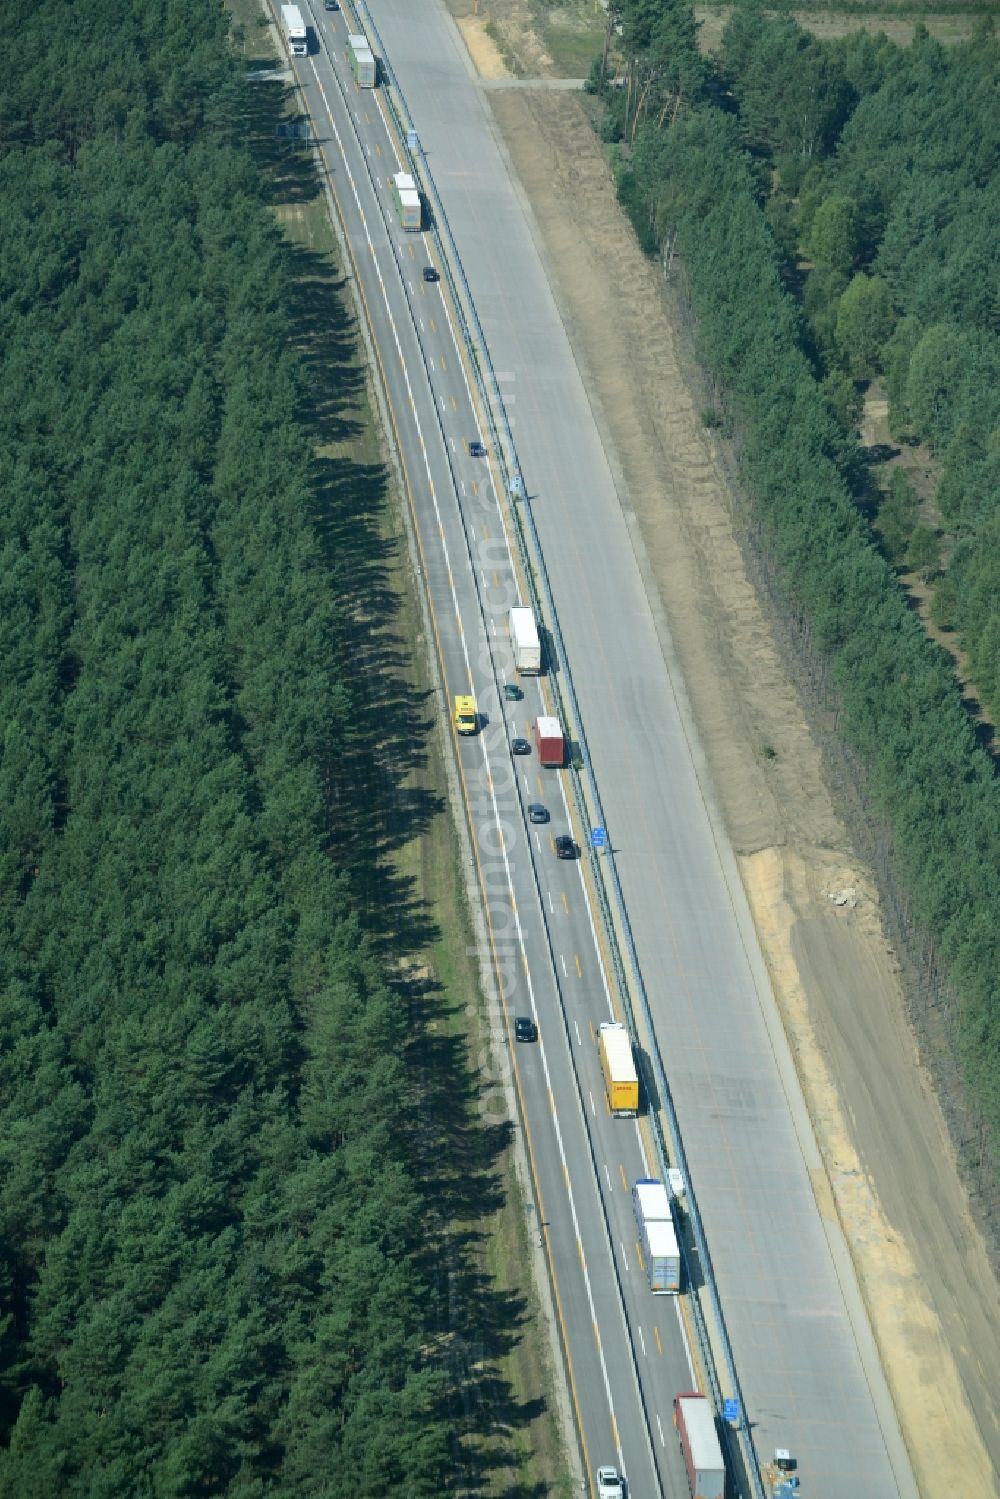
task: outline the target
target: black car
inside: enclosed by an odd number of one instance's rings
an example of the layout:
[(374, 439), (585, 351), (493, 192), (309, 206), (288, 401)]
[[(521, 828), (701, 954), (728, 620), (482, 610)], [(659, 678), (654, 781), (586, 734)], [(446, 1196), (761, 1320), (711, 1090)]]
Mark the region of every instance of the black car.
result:
[(508, 682), (504, 684), (503, 691), (505, 700), (510, 701), (520, 701), (523, 697), (523, 693), (519, 686), (515, 683)]
[(559, 859), (575, 859), (578, 854), (578, 848), (573, 838), (567, 835), (560, 835), (555, 838), (554, 843), (556, 854)]
[(440, 279), (439, 273), (434, 266), (425, 266), (422, 271), (422, 277), (425, 282), (430, 283), (437, 283)]
[(519, 736), (514, 736), (511, 741), (511, 750), (514, 755), (526, 755), (531, 753), (531, 747), (529, 741)]
[(531, 1017), (523, 1016), (516, 1016), (514, 1023), (514, 1031), (516, 1042), (533, 1042), (537, 1040), (538, 1036), (537, 1026)]
[(486, 449), (484, 444), (478, 440), (473, 440), (468, 443), (468, 448), (469, 456), (476, 458), (480, 458), (486, 456)]
[(527, 809), (529, 821), (535, 824), (543, 824), (548, 822), (549, 818), (549, 814), (546, 807), (541, 804), (530, 804)]
[(338, 0), (325, 0), (325, 9), (328, 11), (337, 11), (339, 8)]

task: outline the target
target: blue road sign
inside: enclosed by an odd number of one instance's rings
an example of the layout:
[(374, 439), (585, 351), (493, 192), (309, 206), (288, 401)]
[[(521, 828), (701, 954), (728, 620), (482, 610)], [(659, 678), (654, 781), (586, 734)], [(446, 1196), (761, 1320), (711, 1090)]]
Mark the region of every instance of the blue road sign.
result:
[(607, 835), (606, 830), (602, 827), (594, 827), (591, 833), (591, 841), (594, 848), (599, 850), (605, 848), (607, 844)]
[(738, 1424), (741, 1412), (740, 1402), (735, 1399), (728, 1399), (724, 1401), (723, 1410), (723, 1417), (727, 1423)]

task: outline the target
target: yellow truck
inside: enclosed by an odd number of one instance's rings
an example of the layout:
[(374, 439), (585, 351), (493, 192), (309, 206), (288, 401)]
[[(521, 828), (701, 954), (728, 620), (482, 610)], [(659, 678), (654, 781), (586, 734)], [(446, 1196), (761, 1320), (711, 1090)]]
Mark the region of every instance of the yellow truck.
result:
[(478, 726), (478, 715), (474, 697), (470, 695), (457, 695), (454, 699), (454, 726), (459, 735), (468, 735), (476, 733)]
[(614, 1117), (637, 1117), (639, 1105), (639, 1084), (631, 1042), (626, 1028), (621, 1024), (602, 1023), (598, 1029), (598, 1047), (610, 1111)]

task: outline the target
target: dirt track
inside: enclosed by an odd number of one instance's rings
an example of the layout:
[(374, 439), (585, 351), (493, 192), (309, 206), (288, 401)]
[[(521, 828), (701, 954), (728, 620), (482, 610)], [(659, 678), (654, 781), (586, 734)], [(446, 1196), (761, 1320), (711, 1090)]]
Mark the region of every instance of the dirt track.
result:
[[(997, 1288), (952, 1161), (946, 1130), (906, 1021), (895, 962), (883, 937), (873, 880), (856, 858), (827, 788), (824, 767), (769, 624), (749, 582), (731, 525), (725, 464), (699, 417), (707, 403), (686, 337), (678, 333), (659, 270), (646, 261), (618, 210), (606, 162), (577, 96), (520, 89), (485, 95), (535, 218), (536, 236), (631, 518), (637, 520), (646, 581), (662, 602), (747, 889), (824, 1156), (834, 1201), (855, 1259), (921, 1492), (927, 1496), (1000, 1494), (1000, 1325)], [(482, 75), (498, 78), (503, 60), (481, 26), (459, 21)], [(829, 894), (853, 890), (851, 902), (837, 906)]]

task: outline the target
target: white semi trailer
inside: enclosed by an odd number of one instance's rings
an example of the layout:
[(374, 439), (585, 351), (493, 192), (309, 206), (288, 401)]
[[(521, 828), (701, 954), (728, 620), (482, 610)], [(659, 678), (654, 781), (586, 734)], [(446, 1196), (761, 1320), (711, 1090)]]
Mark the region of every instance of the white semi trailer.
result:
[(308, 32), (298, 5), (281, 5), (282, 23), (287, 46), (292, 56), (308, 56)]
[(679, 1250), (667, 1192), (662, 1182), (652, 1179), (645, 1179), (636, 1182), (633, 1188), (633, 1204), (647, 1276), (652, 1294), (678, 1294), (680, 1287), (680, 1261)]
[(533, 610), (529, 607), (515, 607), (510, 610), (509, 619), (510, 635), (516, 670), (523, 675), (538, 675), (541, 671), (541, 644)]

